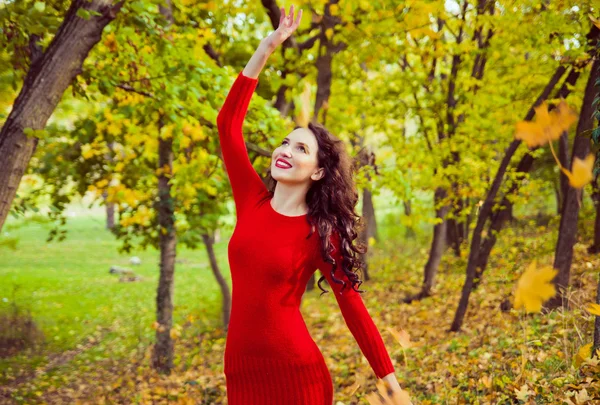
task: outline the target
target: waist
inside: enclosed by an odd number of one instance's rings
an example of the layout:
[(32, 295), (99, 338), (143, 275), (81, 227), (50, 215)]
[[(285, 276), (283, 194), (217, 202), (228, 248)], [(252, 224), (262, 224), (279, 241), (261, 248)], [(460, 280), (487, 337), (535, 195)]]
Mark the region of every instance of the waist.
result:
[(247, 373), (278, 375), (282, 373), (288, 374), (290, 372), (301, 372), (303, 371), (310, 372), (313, 376), (316, 371), (323, 372), (328, 372), (324, 358), (322, 354), (316, 345), (301, 352), (297, 352), (292, 355), (289, 353), (283, 353), (276, 350), (270, 353), (249, 353), (234, 346), (230, 345), (226, 347), (224, 357), (224, 373), (227, 375), (234, 375), (240, 373)]

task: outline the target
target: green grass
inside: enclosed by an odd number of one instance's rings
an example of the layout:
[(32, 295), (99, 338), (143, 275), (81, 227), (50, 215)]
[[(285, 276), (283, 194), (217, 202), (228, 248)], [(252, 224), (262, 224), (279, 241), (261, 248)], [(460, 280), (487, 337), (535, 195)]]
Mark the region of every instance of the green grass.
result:
[[(154, 331), (151, 326), (155, 319), (155, 301), (159, 270), (159, 253), (154, 249), (118, 254), (119, 241), (105, 228), (103, 211), (96, 211), (90, 214), (69, 218), (67, 238), (61, 242), (45, 243), (50, 226), (35, 222), (16, 227), (19, 221), (12, 219), (5, 224), (10, 236), (18, 238), (17, 251), (1, 247), (0, 276), (0, 312), (10, 312), (14, 302), (22, 310), (30, 310), (33, 318), (45, 335), (45, 346), (38, 357), (28, 352), (0, 362), (0, 373), (5, 374), (10, 367), (14, 371), (20, 368), (42, 364), (49, 355), (75, 349), (97, 331), (114, 326), (114, 330), (103, 337), (98, 345), (75, 356), (73, 360), (85, 362), (98, 356), (114, 358), (127, 355), (140, 344), (147, 345), (153, 341)], [(178, 246), (174, 294), (174, 323), (180, 323), (190, 314), (205, 322), (207, 327), (220, 326), (221, 294), (210, 268), (205, 249), (189, 250)], [(130, 283), (119, 282), (119, 277), (108, 272), (112, 265), (128, 267), (143, 277), (143, 281)], [(217, 259), (225, 278), (230, 280), (227, 259), (227, 243), (229, 235), (224, 235), (223, 239), (214, 246)], [(132, 266), (129, 262), (130, 256), (139, 256), (142, 262), (140, 266)]]

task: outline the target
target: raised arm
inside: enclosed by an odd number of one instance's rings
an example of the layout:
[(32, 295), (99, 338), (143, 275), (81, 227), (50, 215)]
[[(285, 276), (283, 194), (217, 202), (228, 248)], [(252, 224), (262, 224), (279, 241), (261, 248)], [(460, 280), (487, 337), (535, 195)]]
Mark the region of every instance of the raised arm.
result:
[(252, 56), (243, 70), (243, 74), (247, 77), (257, 79), (260, 73), (265, 65), (268, 58), (279, 45), (289, 38), (298, 27), (300, 23), (302, 15), (302, 10), (300, 9), (294, 21), (294, 6), (290, 6), (290, 12), (287, 16), (284, 7), (280, 8), (280, 18), (278, 28), (268, 36), (262, 40), (258, 48)]
[(299, 24), (302, 13), (300, 9), (297, 19), (293, 22), (293, 5), (290, 11), (290, 15), (286, 16), (283, 8), (278, 29), (262, 40), (259, 46), (250, 59), (243, 71), (239, 73), (217, 117), (217, 124), (221, 148), (225, 165), (231, 185), (237, 212), (239, 217), (245, 207), (250, 205), (266, 188), (250, 161), (242, 132), (243, 124), (251, 98), (258, 83), (258, 77), (271, 53), (292, 34)]
[(335, 232), (331, 238), (334, 249), (331, 255), (336, 263), (335, 278), (347, 282), (341, 296), (340, 291), (344, 285), (334, 282), (331, 275), (331, 264), (324, 261), (319, 248), (315, 260), (317, 269), (321, 270), (329, 285), (336, 299), (346, 324), (377, 377), (388, 382), (393, 389), (401, 390), (394, 373), (394, 368), (381, 336), (368, 311), (360, 294), (352, 289), (350, 280), (341, 269), (342, 257), (340, 247), (339, 235)]

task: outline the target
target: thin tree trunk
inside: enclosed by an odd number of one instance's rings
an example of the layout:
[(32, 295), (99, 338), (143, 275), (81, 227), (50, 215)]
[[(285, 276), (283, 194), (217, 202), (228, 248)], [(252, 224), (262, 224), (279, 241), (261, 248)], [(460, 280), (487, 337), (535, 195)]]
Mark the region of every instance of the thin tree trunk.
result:
[(594, 236), (594, 240), (592, 245), (588, 249), (588, 253), (596, 254), (600, 252), (600, 188), (598, 184), (598, 177), (596, 176), (592, 183), (593, 192), (592, 193), (592, 198), (595, 208), (596, 213), (595, 217)]
[(113, 229), (115, 224), (115, 203), (106, 201), (107, 197), (107, 191), (104, 191), (102, 195), (103, 198), (105, 202), (106, 220), (106, 229)]
[[(370, 237), (376, 238), (377, 229), (376, 226), (376, 221), (371, 191), (366, 188), (363, 191), (363, 197), (362, 216), (366, 226), (359, 234), (361, 242), (368, 247)], [(362, 254), (362, 261), (364, 264), (363, 273), (364, 277), (363, 281), (367, 281), (370, 280), (368, 254)]]
[(446, 199), (446, 192), (444, 188), (438, 187), (435, 192), (434, 197), (434, 203), (438, 208), (436, 210), (436, 218), (442, 221), (434, 225), (434, 229), (432, 241), (430, 249), (429, 257), (424, 269), (424, 281), (420, 292), (413, 296), (406, 297), (403, 301), (408, 303), (413, 301), (422, 299), (430, 296), (435, 282), (435, 278), (446, 246), (447, 226), (448, 222), (445, 218), (451, 207), (447, 204), (438, 207), (440, 202)]
[[(569, 149), (568, 132), (564, 131), (561, 135), (559, 139), (558, 157), (560, 162), (563, 167), (570, 167), (570, 164), (568, 156)], [(562, 212), (563, 203), (567, 193), (567, 190), (569, 186), (568, 179), (564, 173), (560, 170), (560, 187), (561, 195), (559, 213)]]
[[(561, 216), (558, 239), (555, 252), (554, 267), (559, 271), (554, 281), (558, 293), (546, 303), (545, 307), (551, 309), (561, 306), (568, 307), (568, 301), (564, 297), (570, 281), (570, 271), (573, 255), (573, 247), (577, 238), (578, 218), (579, 214), (581, 193), (569, 185), (566, 191)], [(582, 134), (593, 128), (594, 121), (592, 113), (594, 109), (592, 105), (595, 95), (595, 82), (598, 78), (598, 69), (600, 65), (600, 61), (598, 58), (593, 64), (586, 88), (577, 128), (577, 134), (573, 143), (571, 162), (576, 158), (583, 159), (590, 153), (590, 137)]]
[[(596, 352), (600, 347), (600, 316), (595, 316), (594, 327), (594, 337), (593, 344), (592, 357), (595, 357)], [(600, 304), (600, 276), (599, 278), (597, 288), (596, 304)]]
[[(30, 68), (25, 78), (22, 88), (0, 133), (0, 231), (3, 226), (20, 182), (38, 143), (38, 137), (25, 135), (24, 129), (42, 130), (68, 87), (76, 76), (80, 73), (83, 62), (91, 50), (100, 39), (105, 26), (113, 20), (123, 4), (122, 2), (114, 4), (108, 0), (74, 0), (69, 8), (61, 25), (46, 51), (43, 54), (36, 43), (37, 36), (31, 36), (32, 59)], [(87, 20), (78, 16), (76, 11), (83, 9), (99, 12), (101, 16), (92, 16)]]
[[(412, 205), (411, 200), (403, 200), (404, 214), (408, 217), (412, 215)], [(413, 227), (409, 226), (408, 226), (406, 230), (405, 237), (410, 239), (414, 239), (416, 236), (416, 232)]]
[(222, 293), (222, 315), (224, 330), (227, 331), (229, 323), (231, 310), (231, 296), (229, 287), (219, 268), (214, 251), (214, 237), (207, 234), (202, 234), (202, 236), (207, 252), (211, 266), (212, 271), (217, 281)]
[(560, 215), (562, 204), (561, 185), (559, 180), (558, 184), (557, 182), (553, 181), (553, 186), (555, 197), (556, 203), (557, 215)]
[[(114, 228), (115, 222), (115, 210), (116, 204), (113, 202), (107, 202), (107, 191), (105, 190), (102, 195), (105, 203), (106, 209), (106, 229), (110, 230)], [(113, 157), (112, 157), (114, 142), (109, 142), (108, 147), (110, 152), (105, 155), (105, 159), (110, 162), (113, 162)]]
[[(177, 236), (175, 226), (175, 206), (171, 191), (171, 185), (170, 181), (173, 171), (173, 138), (164, 139), (159, 135), (158, 144), (158, 168), (163, 169), (158, 176), (158, 199), (156, 207), (159, 229), (160, 273), (156, 299), (156, 310), (158, 326), (156, 330), (156, 341), (152, 355), (152, 365), (158, 372), (169, 374), (173, 367), (174, 343), (171, 337), (173, 306), (173, 298), (176, 252)], [(172, 25), (173, 18), (170, 0), (165, 0), (165, 6), (159, 6), (160, 13), (165, 16), (168, 26)], [(159, 122), (159, 132), (163, 125), (162, 116)]]
[(152, 366), (160, 372), (169, 373), (173, 366), (173, 351), (174, 345), (170, 335), (172, 324), (174, 279), (176, 251), (176, 234), (174, 216), (174, 203), (171, 193), (171, 185), (169, 181), (172, 171), (173, 155), (172, 146), (173, 138), (165, 139), (159, 138), (159, 161), (158, 168), (168, 167), (168, 173), (161, 173), (158, 177), (158, 189), (159, 197), (156, 209), (158, 217), (159, 229), (160, 264), (160, 275), (156, 300), (157, 308), (156, 308), (158, 327), (156, 331), (156, 341), (153, 353)]

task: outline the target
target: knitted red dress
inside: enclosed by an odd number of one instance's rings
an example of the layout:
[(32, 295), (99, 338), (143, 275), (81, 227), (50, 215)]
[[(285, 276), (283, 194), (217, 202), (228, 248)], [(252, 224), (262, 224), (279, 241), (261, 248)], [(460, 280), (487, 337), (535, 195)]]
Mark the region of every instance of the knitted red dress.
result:
[[(242, 133), (242, 124), (258, 80), (246, 77), (240, 72), (229, 93), (217, 119), (222, 154), (231, 184), (237, 213), (237, 222), (228, 246), (228, 253), (232, 282), (232, 309), (224, 356), (224, 370), (229, 405), (331, 405), (333, 401), (333, 382), (322, 354), (309, 333), (300, 311), (301, 298), (308, 280), (319, 268), (328, 280), (330, 294), (334, 294), (348, 327), (378, 378), (395, 371), (381, 336), (366, 308), (360, 294), (350, 289), (350, 281), (338, 267), (335, 277), (347, 282), (342, 296), (338, 295), (342, 285), (332, 281), (330, 274), (331, 264), (324, 262), (321, 256), (318, 231), (307, 238), (310, 230), (306, 215), (288, 216), (279, 213), (272, 207), (269, 193), (250, 162)], [(335, 250), (332, 254), (337, 264), (342, 263), (339, 251), (339, 236), (335, 233), (332, 240)]]

